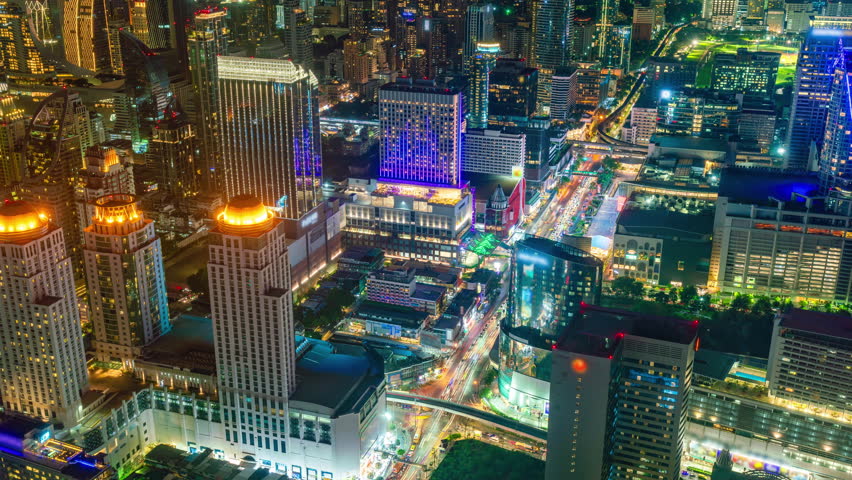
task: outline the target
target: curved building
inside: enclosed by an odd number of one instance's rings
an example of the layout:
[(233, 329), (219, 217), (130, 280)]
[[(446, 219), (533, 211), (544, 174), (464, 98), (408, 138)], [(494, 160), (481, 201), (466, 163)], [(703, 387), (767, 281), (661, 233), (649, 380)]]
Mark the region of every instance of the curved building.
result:
[(529, 237), (515, 244), (509, 312), (502, 322), (499, 340), (499, 386), (502, 397), (511, 405), (527, 414), (544, 416), (548, 414), (551, 366), (551, 351), (563, 330), (569, 325), (584, 303), (596, 304), (600, 299), (603, 265), (601, 261), (587, 252), (565, 244), (538, 237)]

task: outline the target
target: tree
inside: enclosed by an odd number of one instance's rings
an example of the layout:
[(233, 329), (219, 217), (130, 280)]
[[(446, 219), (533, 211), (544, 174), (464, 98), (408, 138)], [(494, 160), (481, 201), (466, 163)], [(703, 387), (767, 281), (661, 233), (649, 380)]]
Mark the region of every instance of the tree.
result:
[(626, 277), (619, 277), (611, 282), (611, 287), (614, 292), (618, 295), (623, 296), (632, 296), (633, 286), (636, 282), (634, 279), (624, 276)]
[(681, 302), (685, 304), (689, 304), (694, 301), (698, 299), (698, 293), (696, 287), (691, 285), (685, 285), (681, 291)]
[(669, 294), (664, 291), (657, 291), (653, 296), (653, 297), (656, 302), (663, 303), (668, 303), (670, 299)]
[(205, 295), (209, 294), (209, 281), (206, 267), (202, 267), (187, 278), (187, 283), (190, 289), (194, 292)]
[(732, 310), (741, 311), (745, 311), (749, 310), (752, 302), (750, 296), (742, 294), (737, 294), (732, 301), (730, 307)]
[(636, 298), (643, 298), (645, 295), (645, 288), (643, 283), (634, 279), (630, 291), (630, 296)]
[(773, 313), (773, 306), (772, 301), (769, 297), (763, 296), (759, 296), (754, 302), (751, 307), (751, 311), (756, 314), (761, 315), (767, 315)]

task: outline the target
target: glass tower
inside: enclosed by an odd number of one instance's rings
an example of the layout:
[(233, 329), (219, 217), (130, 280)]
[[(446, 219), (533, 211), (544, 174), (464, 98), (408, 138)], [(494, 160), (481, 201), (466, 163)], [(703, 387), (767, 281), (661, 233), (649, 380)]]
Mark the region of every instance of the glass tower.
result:
[(473, 59), (471, 95), (471, 102), (467, 116), (468, 124), (468, 128), (485, 128), (488, 126), (489, 104), (489, 77), (496, 64), (496, 59), (500, 52), (500, 48), (499, 44), (489, 43), (479, 43), (477, 46), (477, 51)]
[(531, 6), (532, 16), (531, 26), (530, 65), (539, 69), (538, 99), (540, 107), (549, 107), (551, 90), (551, 78), (556, 69), (569, 63), (569, 56), (572, 43), (570, 37), (570, 26), (574, 18), (574, 0), (534, 0)]
[(843, 50), (836, 64), (828, 109), (823, 147), (819, 164), (820, 187), (823, 192), (833, 189), (840, 190), (847, 194), (852, 193), (852, 142), (852, 95), (852, 47)]
[(468, 6), (465, 27), (465, 33), (462, 60), (465, 74), (469, 71), (473, 63), (473, 59), (477, 52), (479, 43), (491, 43), (495, 40), (494, 6), (490, 4), (473, 4)]

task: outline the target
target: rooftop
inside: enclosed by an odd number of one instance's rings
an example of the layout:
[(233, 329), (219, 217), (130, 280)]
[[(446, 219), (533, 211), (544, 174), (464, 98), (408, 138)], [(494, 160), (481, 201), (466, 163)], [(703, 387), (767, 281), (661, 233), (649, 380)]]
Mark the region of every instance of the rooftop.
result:
[(805, 310), (794, 308), (780, 315), (780, 327), (827, 336), (845, 339), (852, 340), (852, 318), (844, 315)]
[(447, 288), (439, 285), (435, 285), (420, 283), (416, 283), (414, 291), (411, 293), (411, 297), (415, 299), (435, 302), (447, 293)]
[(433, 94), (456, 95), (460, 93), (457, 89), (452, 88), (448, 88), (448, 86), (440, 85), (434, 80), (422, 79), (413, 79), (410, 77), (398, 77), (396, 82), (386, 84), (379, 88), (383, 91), (401, 91), (423, 93)]
[(655, 135), (651, 138), (650, 142), (658, 145), (662, 148), (689, 149), (694, 150), (704, 150), (720, 152), (727, 152), (727, 143), (721, 140), (706, 138), (670, 135)]
[[(296, 390), (291, 396), (290, 401), (318, 405), (329, 409), (332, 416), (338, 416), (358, 411), (366, 400), (377, 390), (381, 388), (384, 381), (384, 367), (382, 357), (368, 347), (352, 345), (339, 346), (333, 343), (297, 336), (296, 340), (298, 357), (296, 366), (297, 384)], [(311, 408), (307, 405), (297, 405), (296, 407)]]
[(368, 300), (361, 303), (355, 315), (360, 318), (369, 319), (400, 325), (405, 328), (415, 329), (420, 328), (429, 316), (426, 312), (419, 311), (409, 307), (382, 303)]
[(465, 172), (463, 175), (464, 179), (469, 182), (470, 186), (475, 190), (476, 201), (487, 202), (491, 197), (498, 186), (502, 187), (505, 195), (509, 197), (523, 179), (522, 177), (516, 177), (508, 175), (501, 175), (481, 173), (469, 173)]
[(765, 203), (770, 197), (782, 201), (789, 201), (792, 194), (811, 195), (817, 191), (818, 181), (816, 174), (798, 171), (788, 171), (773, 169), (726, 168), (721, 172), (719, 191), (719, 197), (727, 197), (731, 200), (742, 203)]
[(623, 310), (587, 305), (582, 308), (582, 315), (575, 320), (573, 324), (566, 328), (555, 346), (555, 349), (591, 355), (602, 356), (612, 355), (621, 339), (627, 335), (646, 338), (684, 345), (688, 345), (696, 340), (698, 332), (698, 321), (692, 321), (674, 317), (667, 317), (644, 314)]
[(192, 372), (211, 375), (215, 373), (215, 355), (212, 320), (208, 318), (188, 315), (180, 315), (174, 322), (170, 331), (143, 349), (141, 360), (145, 362), (153, 363), (192, 370)]
[(544, 254), (572, 262), (585, 264), (592, 266), (602, 266), (601, 261), (589, 253), (563, 243), (554, 241), (544, 238), (530, 236), (516, 243), (516, 255), (523, 255), (520, 248), (528, 248)]

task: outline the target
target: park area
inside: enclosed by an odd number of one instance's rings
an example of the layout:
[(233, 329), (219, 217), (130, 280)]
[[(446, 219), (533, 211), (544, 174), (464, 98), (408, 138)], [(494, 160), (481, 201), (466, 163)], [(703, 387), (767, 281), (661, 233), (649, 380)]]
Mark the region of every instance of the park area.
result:
[(697, 70), (696, 87), (705, 88), (710, 86), (713, 61), (714, 56), (719, 53), (736, 53), (739, 48), (746, 48), (751, 51), (760, 51), (780, 53), (781, 57), (780, 65), (776, 81), (776, 87), (784, 87), (792, 84), (796, 66), (799, 46), (799, 42), (783, 38), (775, 38), (748, 32), (736, 32), (720, 35), (696, 28), (688, 28), (683, 30), (678, 37), (676, 49), (677, 55), (682, 57), (685, 61), (698, 63)]
[(523, 453), (511, 451), (475, 440), (461, 440), (453, 443), (446, 456), (431, 476), (431, 480), (493, 480), (497, 479), (506, 480), (538, 480), (544, 477), (545, 462)]

